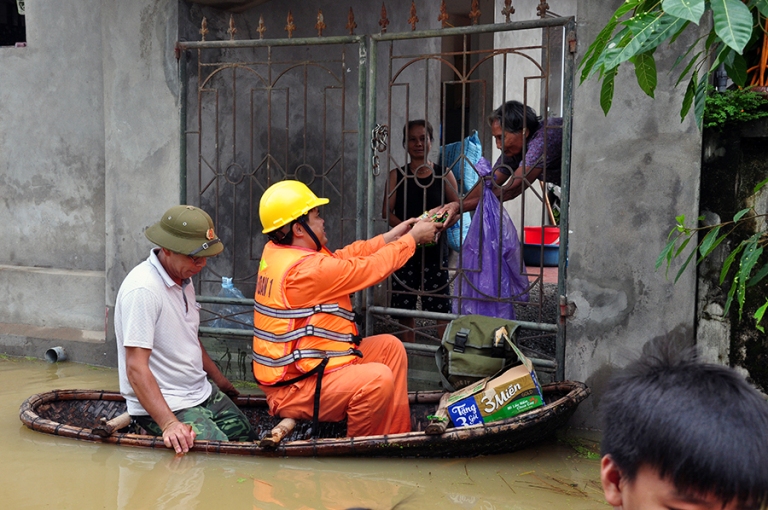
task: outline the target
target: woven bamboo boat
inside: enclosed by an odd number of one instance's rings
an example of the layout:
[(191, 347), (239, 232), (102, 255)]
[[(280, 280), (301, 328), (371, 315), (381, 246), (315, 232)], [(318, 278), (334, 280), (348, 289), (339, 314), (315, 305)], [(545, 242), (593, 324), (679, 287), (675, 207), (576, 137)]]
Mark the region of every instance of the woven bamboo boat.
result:
[[(423, 457), (462, 457), (509, 452), (523, 448), (551, 435), (557, 428), (565, 424), (580, 402), (591, 392), (583, 383), (566, 381), (542, 386), (546, 405), (512, 418), (469, 427), (449, 428), (441, 435), (427, 435), (424, 431), (444, 392), (409, 392), (413, 433), (346, 438), (346, 423), (320, 423), (319, 438), (309, 438), (311, 423), (299, 421), (294, 430), (274, 448), (262, 448), (258, 442), (196, 441), (191, 451), (277, 457), (310, 456)], [(106, 420), (110, 420), (126, 411), (125, 401), (118, 392), (85, 390), (56, 390), (31, 396), (20, 406), (20, 419), (27, 427), (40, 432), (88, 441), (138, 447), (166, 449), (160, 437), (131, 432), (132, 425), (104, 437), (94, 432)], [(264, 396), (242, 395), (233, 399), (249, 419), (260, 438), (269, 433), (280, 420), (269, 415)]]

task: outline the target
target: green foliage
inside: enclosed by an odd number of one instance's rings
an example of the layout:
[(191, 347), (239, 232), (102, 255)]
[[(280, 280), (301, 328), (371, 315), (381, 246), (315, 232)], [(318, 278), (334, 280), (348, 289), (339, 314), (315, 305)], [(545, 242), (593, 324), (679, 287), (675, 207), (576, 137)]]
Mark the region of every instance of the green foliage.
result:
[(740, 53), (742, 52), (752, 33), (752, 16), (748, 7), (739, 0), (711, 0), (711, 8), (713, 13), (714, 23), (714, 30), (726, 45)]
[(651, 53), (641, 53), (631, 59), (635, 67), (635, 72), (638, 83), (643, 91), (649, 96), (653, 98), (655, 89), (657, 84), (657, 74), (655, 61)]
[[(742, 224), (761, 217), (768, 218), (768, 214), (756, 214), (752, 208), (747, 208), (738, 212), (731, 221), (710, 226), (696, 227), (687, 227), (685, 215), (676, 216), (677, 225), (668, 234), (668, 242), (656, 260), (656, 270), (666, 263), (667, 276), (673, 260), (681, 257), (692, 240), (696, 242), (700, 234), (706, 232), (703, 238), (690, 250), (675, 277), (675, 283), (679, 279), (696, 255), (696, 266), (709, 255)], [(746, 300), (746, 289), (759, 283), (768, 276), (768, 263), (761, 267), (758, 265), (765, 246), (768, 244), (768, 232), (761, 231), (740, 242), (731, 252), (724, 262), (720, 274), (720, 284), (731, 281), (724, 309), (727, 314), (735, 298), (739, 306), (739, 320), (741, 320), (744, 304)], [(764, 333), (764, 327), (761, 322), (768, 309), (768, 296), (766, 301), (753, 316), (758, 330)], [(754, 188), (755, 194), (768, 183), (767, 178)], [(703, 220), (700, 216), (696, 222)]]
[[(596, 75), (601, 81), (600, 104), (606, 116), (610, 110), (615, 91), (615, 78), (621, 63), (633, 63), (638, 84), (649, 97), (654, 97), (657, 80), (657, 69), (654, 52), (662, 44), (673, 45), (686, 30), (694, 30), (706, 14), (711, 14), (713, 23), (708, 33), (698, 38), (680, 51), (680, 55), (670, 71), (681, 68), (675, 86), (685, 83), (686, 89), (680, 111), (681, 123), (692, 110), (697, 126), (720, 127), (728, 123), (745, 121), (768, 116), (768, 100), (751, 91), (735, 91), (722, 94), (707, 94), (710, 73), (722, 64), (731, 80), (739, 87), (746, 86), (749, 65), (742, 54), (764, 36), (761, 29), (768, 14), (768, 0), (626, 0), (614, 13), (587, 50), (580, 65), (580, 83)], [(668, 235), (668, 242), (656, 261), (657, 270), (665, 262), (668, 272), (673, 260), (680, 258), (684, 260), (675, 277), (676, 282), (693, 260), (695, 266), (708, 256), (741, 224), (768, 215), (745, 209), (737, 214), (732, 221), (705, 227), (688, 227), (685, 216), (677, 216), (677, 224)], [(746, 290), (768, 277), (768, 265), (757, 267), (768, 240), (768, 232), (758, 232), (737, 245), (723, 264), (721, 275), (721, 284), (728, 278), (731, 284), (725, 307), (726, 313), (735, 299), (739, 306), (740, 320), (746, 298)], [(758, 330), (763, 331), (761, 321), (768, 310), (768, 297), (754, 315)], [(755, 187), (755, 192), (767, 184), (768, 179)], [(706, 234), (698, 241), (700, 233)]]
[(713, 88), (709, 87), (704, 114), (704, 127), (721, 129), (725, 124), (744, 122), (761, 118), (768, 117), (768, 100), (763, 94), (747, 89), (728, 90), (721, 93), (715, 92)]
[[(686, 117), (692, 106), (697, 124), (701, 128), (705, 107), (705, 92), (710, 72), (723, 63), (729, 76), (739, 86), (745, 85), (747, 64), (741, 55), (753, 39), (753, 27), (761, 16), (768, 16), (768, 0), (749, 0), (745, 3), (740, 0), (664, 0), (660, 1), (626, 0), (615, 12), (587, 50), (581, 63), (581, 83), (597, 74), (602, 83), (600, 103), (606, 115), (610, 108), (614, 93), (614, 79), (620, 65), (628, 61), (633, 63), (638, 84), (645, 93), (653, 98), (658, 76), (653, 51), (663, 43), (673, 44), (692, 24), (698, 25), (705, 13), (712, 12), (713, 25), (704, 41), (703, 51), (692, 51), (701, 46), (702, 38), (698, 38), (685, 49), (673, 67), (684, 64), (677, 80), (677, 84), (688, 81), (681, 111), (681, 120)], [(706, 65), (714, 56), (714, 63), (710, 66)]]

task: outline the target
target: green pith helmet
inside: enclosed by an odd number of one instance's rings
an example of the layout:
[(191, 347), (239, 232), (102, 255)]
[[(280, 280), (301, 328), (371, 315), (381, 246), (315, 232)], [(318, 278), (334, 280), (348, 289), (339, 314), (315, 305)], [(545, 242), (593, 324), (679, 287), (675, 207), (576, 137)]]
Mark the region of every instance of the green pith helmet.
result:
[(220, 239), (215, 236), (213, 220), (204, 210), (188, 205), (177, 205), (166, 211), (160, 221), (149, 227), (145, 232), (146, 237), (155, 244), (174, 252), (192, 256), (205, 257), (217, 255), (223, 251), (223, 245)]
[(292, 180), (286, 180), (275, 183), (266, 190), (262, 196), (259, 207), (259, 213), (263, 228), (263, 233), (267, 234), (288, 224), (306, 214), (316, 207), (330, 203), (327, 198), (318, 198), (303, 182)]

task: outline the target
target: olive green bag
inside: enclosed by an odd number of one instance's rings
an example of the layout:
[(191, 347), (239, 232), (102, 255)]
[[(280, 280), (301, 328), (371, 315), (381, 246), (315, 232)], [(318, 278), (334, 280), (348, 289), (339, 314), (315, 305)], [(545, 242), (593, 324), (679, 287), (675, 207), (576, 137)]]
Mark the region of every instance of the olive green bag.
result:
[(518, 324), (513, 321), (479, 315), (467, 315), (452, 321), (446, 328), (441, 344), (436, 353), (436, 361), (443, 387), (448, 391), (453, 391), (486, 377), (493, 375), (516, 362), (517, 356), (505, 339), (496, 337), (496, 331), (504, 327), (510, 340), (516, 344)]

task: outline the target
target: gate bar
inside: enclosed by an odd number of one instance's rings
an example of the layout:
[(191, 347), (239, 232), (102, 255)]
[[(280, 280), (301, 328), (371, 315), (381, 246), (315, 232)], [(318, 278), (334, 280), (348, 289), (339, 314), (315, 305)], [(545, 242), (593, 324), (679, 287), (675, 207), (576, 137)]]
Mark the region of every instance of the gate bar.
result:
[(366, 36), (360, 35), (355, 36), (311, 37), (307, 38), (275, 39), (264, 39), (209, 41), (179, 41), (177, 44), (179, 48), (186, 49), (216, 49), (263, 47), (314, 45), (327, 45), (360, 43), (364, 41)]
[[(575, 43), (576, 37), (576, 27), (574, 19), (571, 17), (565, 28), (564, 55), (564, 68), (562, 74), (564, 79), (563, 90), (563, 116), (561, 166), (564, 170), (561, 177), (561, 193), (560, 240), (561, 246), (558, 257), (558, 293), (559, 301), (564, 301), (567, 309), (567, 292), (566, 285), (568, 256), (570, 181), (573, 97), (574, 51), (571, 51), (571, 42)], [(555, 353), (557, 364), (556, 381), (565, 381), (565, 354), (566, 328), (567, 322), (561, 306), (559, 321), (559, 327), (556, 338)]]
[[(364, 220), (365, 216), (366, 192), (368, 187), (366, 178), (367, 174), (367, 152), (368, 142), (366, 109), (367, 101), (367, 69), (369, 55), (367, 51), (368, 42), (364, 37), (360, 37), (358, 43), (358, 128), (357, 139), (358, 143), (357, 152), (356, 210), (357, 216), (356, 227), (356, 239), (369, 239), (366, 233), (368, 221)], [(364, 298), (364, 292), (355, 292), (353, 304), (356, 310), (362, 309)]]
[(546, 27), (553, 27), (564, 26), (573, 21), (573, 17), (557, 17), (542, 19), (521, 21), (497, 24), (480, 25), (426, 30), (409, 32), (404, 32), (376, 34), (371, 34), (370, 37), (375, 41), (386, 41), (441, 37), (446, 36), (480, 34), (511, 31), (516, 30), (534, 29)]
[(180, 204), (188, 204), (187, 189), (187, 96), (188, 92), (187, 79), (187, 60), (186, 51), (180, 48), (177, 49), (179, 57), (177, 62), (178, 68), (178, 76), (180, 89), (179, 100), (179, 137), (180, 144), (179, 148), (180, 160), (179, 170), (180, 184)]
[(196, 295), (196, 301), (199, 303), (226, 304), (231, 304), (247, 306), (252, 307), (254, 306), (254, 298), (231, 298), (214, 296), (210, 296)]
[[(366, 234), (365, 238), (369, 239), (373, 236), (374, 228), (374, 222), (375, 178), (373, 164), (374, 149), (370, 146), (373, 135), (372, 131), (377, 117), (376, 110), (376, 95), (377, 87), (375, 70), (377, 69), (377, 49), (373, 40), (368, 37), (368, 85), (366, 101), (365, 122), (365, 148), (371, 147), (371, 151), (364, 159), (365, 179), (367, 194)], [(373, 302), (374, 292), (372, 286), (364, 291), (366, 305)], [(370, 336), (372, 332), (372, 321), (368, 320), (371, 314), (367, 311), (365, 325), (365, 336)]]
[[(391, 315), (407, 317), (421, 318), (450, 321), (462, 317), (458, 314), (434, 312), (417, 310), (411, 310), (374, 306), (368, 308), (368, 312), (386, 315)], [(543, 323), (522, 321), (514, 321), (523, 329), (553, 333), (558, 332), (558, 325), (554, 324)]]

